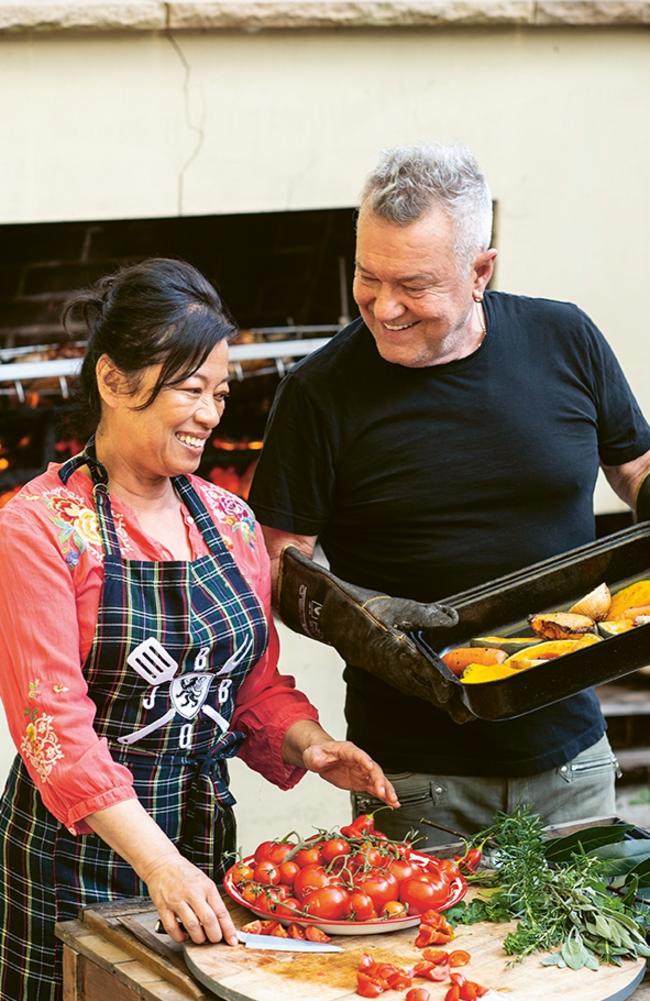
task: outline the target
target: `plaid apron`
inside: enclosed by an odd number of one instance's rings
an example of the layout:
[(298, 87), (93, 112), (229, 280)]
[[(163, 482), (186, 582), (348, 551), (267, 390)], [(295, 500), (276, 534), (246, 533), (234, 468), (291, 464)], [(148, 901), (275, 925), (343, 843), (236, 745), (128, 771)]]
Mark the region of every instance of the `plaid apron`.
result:
[[(106, 471), (96, 460), (92, 439), (83, 455), (67, 461), (59, 472), (64, 484), (76, 468), (88, 463), (94, 483), (93, 493), (104, 550), (104, 580), (95, 635), (83, 670), (96, 711), (94, 729), (107, 742), (114, 760), (130, 769), (139, 801), (183, 854), (218, 882), (229, 862), (223, 854), (235, 849), (234, 800), (228, 788), (227, 759), (236, 754), (245, 736), (229, 728), (239, 686), (266, 649), (268, 629), (261, 605), (235, 563), (199, 496), (183, 475), (172, 479), (174, 488), (190, 512), (209, 549), (209, 554), (192, 561), (152, 562), (122, 559), (110, 503)], [(52, 934), (55, 922), (74, 918), (80, 907), (148, 892), (133, 870), (95, 834), (73, 835), (47, 811), (20, 758), (15, 758), (0, 808), (0, 845), (4, 850), (0, 873), (0, 1001), (58, 1001), (61, 997), (61, 947)]]

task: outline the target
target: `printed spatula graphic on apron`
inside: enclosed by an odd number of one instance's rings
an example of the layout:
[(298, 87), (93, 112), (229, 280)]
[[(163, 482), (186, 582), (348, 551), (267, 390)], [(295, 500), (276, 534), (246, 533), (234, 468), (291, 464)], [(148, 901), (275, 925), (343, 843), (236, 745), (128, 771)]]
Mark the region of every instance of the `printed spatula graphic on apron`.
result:
[[(130, 734), (118, 738), (118, 742), (127, 745), (133, 744), (167, 724), (178, 714), (191, 722), (201, 711), (215, 722), (224, 734), (229, 728), (229, 722), (213, 707), (205, 704), (212, 682), (231, 673), (249, 653), (253, 642), (249, 634), (240, 647), (228, 659), (216, 674), (199, 671), (193, 671), (177, 676), (179, 664), (155, 637), (149, 637), (137, 646), (127, 657), (127, 662), (152, 688), (143, 699), (142, 704), (145, 709), (152, 709), (160, 686), (169, 682), (170, 708), (160, 717)], [(197, 656), (197, 663), (206, 663), (208, 647)], [(220, 685), (229, 685), (228, 680), (222, 680)]]

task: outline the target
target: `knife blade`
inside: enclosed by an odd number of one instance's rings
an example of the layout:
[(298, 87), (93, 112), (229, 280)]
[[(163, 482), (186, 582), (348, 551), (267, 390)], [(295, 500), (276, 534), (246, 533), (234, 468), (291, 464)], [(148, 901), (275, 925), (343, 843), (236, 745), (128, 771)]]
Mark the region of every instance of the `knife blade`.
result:
[(255, 934), (238, 931), (238, 940), (248, 948), (278, 951), (299, 952), (342, 952), (342, 947), (330, 944), (297, 939), (281, 938), (276, 936)]

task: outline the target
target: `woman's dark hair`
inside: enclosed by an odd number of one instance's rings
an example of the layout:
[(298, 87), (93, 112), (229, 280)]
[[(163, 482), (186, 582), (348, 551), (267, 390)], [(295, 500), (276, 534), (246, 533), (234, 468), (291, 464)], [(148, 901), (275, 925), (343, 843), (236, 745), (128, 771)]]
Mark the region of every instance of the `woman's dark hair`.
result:
[(93, 287), (78, 293), (64, 305), (62, 320), (68, 335), (73, 336), (72, 323), (79, 316), (88, 330), (87, 349), (65, 426), (85, 437), (95, 431), (101, 415), (101, 402), (96, 379), (96, 363), (105, 353), (119, 369), (131, 378), (131, 388), (137, 389), (141, 372), (147, 366), (161, 364), (161, 370), (148, 398), (138, 409), (145, 409), (152, 404), (162, 389), (180, 382), (198, 369), (216, 344), (234, 337), (236, 328), (214, 287), (191, 265), (183, 261), (163, 258), (153, 258), (124, 268), (99, 280)]

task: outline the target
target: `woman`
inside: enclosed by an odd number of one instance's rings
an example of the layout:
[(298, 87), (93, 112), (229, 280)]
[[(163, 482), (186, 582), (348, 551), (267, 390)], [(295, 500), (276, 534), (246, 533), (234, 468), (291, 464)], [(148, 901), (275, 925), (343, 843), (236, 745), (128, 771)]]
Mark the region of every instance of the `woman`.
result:
[(80, 906), (120, 896), (150, 895), (170, 936), (181, 941), (180, 922), (194, 941), (236, 941), (234, 927), (215, 886), (236, 843), (226, 760), (237, 753), (275, 784), (289, 789), (309, 768), (339, 787), (368, 791), (395, 807), (397, 797), (378, 766), (354, 744), (334, 741), (318, 726), (316, 710), (277, 669), (278, 642), (271, 618), (269, 561), (251, 512), (239, 499), (193, 475), (228, 396), (228, 341), (234, 330), (214, 289), (192, 266), (161, 258), (126, 268), (69, 302), (63, 320), (80, 311), (88, 326), (88, 347), (79, 382), (80, 420), (92, 433), (83, 453), (35, 478), (5, 509), (0, 519), (0, 688), (12, 736), (19, 750), (0, 807), (0, 827), (3, 861), (0, 883), (0, 998), (4, 1001), (54, 1001), (61, 996), (61, 964), (53, 923), (74, 917)]

